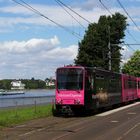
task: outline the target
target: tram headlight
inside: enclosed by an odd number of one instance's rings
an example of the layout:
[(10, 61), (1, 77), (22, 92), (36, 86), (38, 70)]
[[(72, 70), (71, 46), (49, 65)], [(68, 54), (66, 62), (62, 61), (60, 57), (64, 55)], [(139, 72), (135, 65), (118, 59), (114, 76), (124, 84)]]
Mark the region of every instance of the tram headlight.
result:
[(58, 100), (56, 100), (57, 105), (58, 104), (62, 104), (62, 100), (60, 99)]
[(80, 100), (79, 99), (75, 99), (74, 102), (76, 104), (80, 104)]

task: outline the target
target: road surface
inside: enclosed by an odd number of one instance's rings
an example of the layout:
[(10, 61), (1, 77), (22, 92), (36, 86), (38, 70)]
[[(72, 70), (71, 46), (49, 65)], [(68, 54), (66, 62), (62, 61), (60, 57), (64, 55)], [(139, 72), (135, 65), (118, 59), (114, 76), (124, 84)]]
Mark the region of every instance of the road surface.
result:
[(140, 102), (137, 102), (132, 104), (115, 109), (101, 113), (92, 115), (93, 116), (79, 117), (70, 117), (66, 118), (62, 117), (50, 117), (31, 121), (24, 124), (20, 125), (10, 128), (6, 128), (1, 131), (0, 132), (0, 140), (139, 140), (140, 138)]

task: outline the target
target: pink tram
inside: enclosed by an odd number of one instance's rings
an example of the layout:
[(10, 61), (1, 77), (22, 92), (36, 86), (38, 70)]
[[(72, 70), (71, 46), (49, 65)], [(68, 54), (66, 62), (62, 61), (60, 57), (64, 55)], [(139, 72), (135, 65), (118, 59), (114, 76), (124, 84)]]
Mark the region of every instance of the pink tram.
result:
[(140, 78), (137, 78), (137, 93), (139, 100), (140, 98)]
[(135, 100), (138, 98), (137, 91), (137, 78), (132, 76), (122, 74), (122, 102), (126, 102), (130, 101)]
[[(138, 95), (140, 98), (140, 88), (138, 90), (136, 86), (140, 87), (140, 82), (140, 78), (138, 79), (134, 77), (122, 74), (112, 72), (100, 69), (87, 67), (77, 66), (64, 66), (66, 67), (61, 67), (57, 69), (56, 74), (56, 92), (55, 101), (56, 111), (58, 112), (69, 113), (73, 112), (75, 113), (80, 112), (84, 110), (93, 110), (104, 107), (111, 106), (117, 104), (134, 100), (138, 98)], [(137, 82), (138, 80), (138, 84), (137, 86)], [(139, 94), (136, 93), (138, 92)]]

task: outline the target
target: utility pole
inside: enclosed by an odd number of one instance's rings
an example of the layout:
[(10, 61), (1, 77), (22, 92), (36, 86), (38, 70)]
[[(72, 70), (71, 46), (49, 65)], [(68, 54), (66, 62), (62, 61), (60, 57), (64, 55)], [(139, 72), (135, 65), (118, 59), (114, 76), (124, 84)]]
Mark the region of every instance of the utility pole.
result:
[(109, 32), (108, 39), (108, 45), (109, 53), (108, 51), (109, 64), (109, 69), (111, 72), (111, 50), (110, 37), (110, 26), (108, 26), (108, 34)]

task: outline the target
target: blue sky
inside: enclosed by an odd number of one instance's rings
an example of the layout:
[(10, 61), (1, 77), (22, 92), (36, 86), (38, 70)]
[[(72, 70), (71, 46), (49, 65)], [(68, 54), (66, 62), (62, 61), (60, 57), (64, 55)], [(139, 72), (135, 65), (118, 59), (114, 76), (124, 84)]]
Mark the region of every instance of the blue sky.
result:
[[(0, 64), (0, 79), (15, 78), (28, 78), (45, 79), (46, 77), (55, 76), (55, 69), (60, 66), (68, 64), (72, 64), (75, 57), (76, 57), (78, 49), (78, 43), (82, 38), (87, 27), (88, 27), (88, 23), (70, 11), (69, 11), (71, 15), (75, 17), (84, 27), (84, 28), (78, 23), (69, 15), (57, 4), (55, 0), (23, 0), (27, 3), (51, 19), (65, 27), (72, 32), (76, 33), (80, 38), (75, 36), (71, 33), (67, 32), (46, 19), (43, 18), (23, 7), (17, 4), (11, 0), (0, 0)], [(111, 15), (101, 4), (98, 0), (60, 0), (69, 6), (78, 13), (91, 22), (98, 22), (99, 17), (102, 15)], [(140, 17), (139, 13), (140, 9), (140, 0), (119, 0), (140, 29)], [(126, 42), (131, 44), (140, 43), (139, 39), (140, 37), (140, 30), (134, 25), (132, 21), (128, 18), (129, 27), (126, 32), (126, 36), (124, 39)], [(101, 0), (108, 8), (112, 13), (119, 12), (127, 16), (116, 0)], [(124, 47), (123, 56), (123, 62), (127, 61), (133, 53), (134, 51), (126, 46), (122, 46)], [(140, 49), (140, 46), (132, 46), (134, 50)], [(133, 37), (128, 34), (129, 31)], [(19, 2), (21, 0), (15, 0)]]

